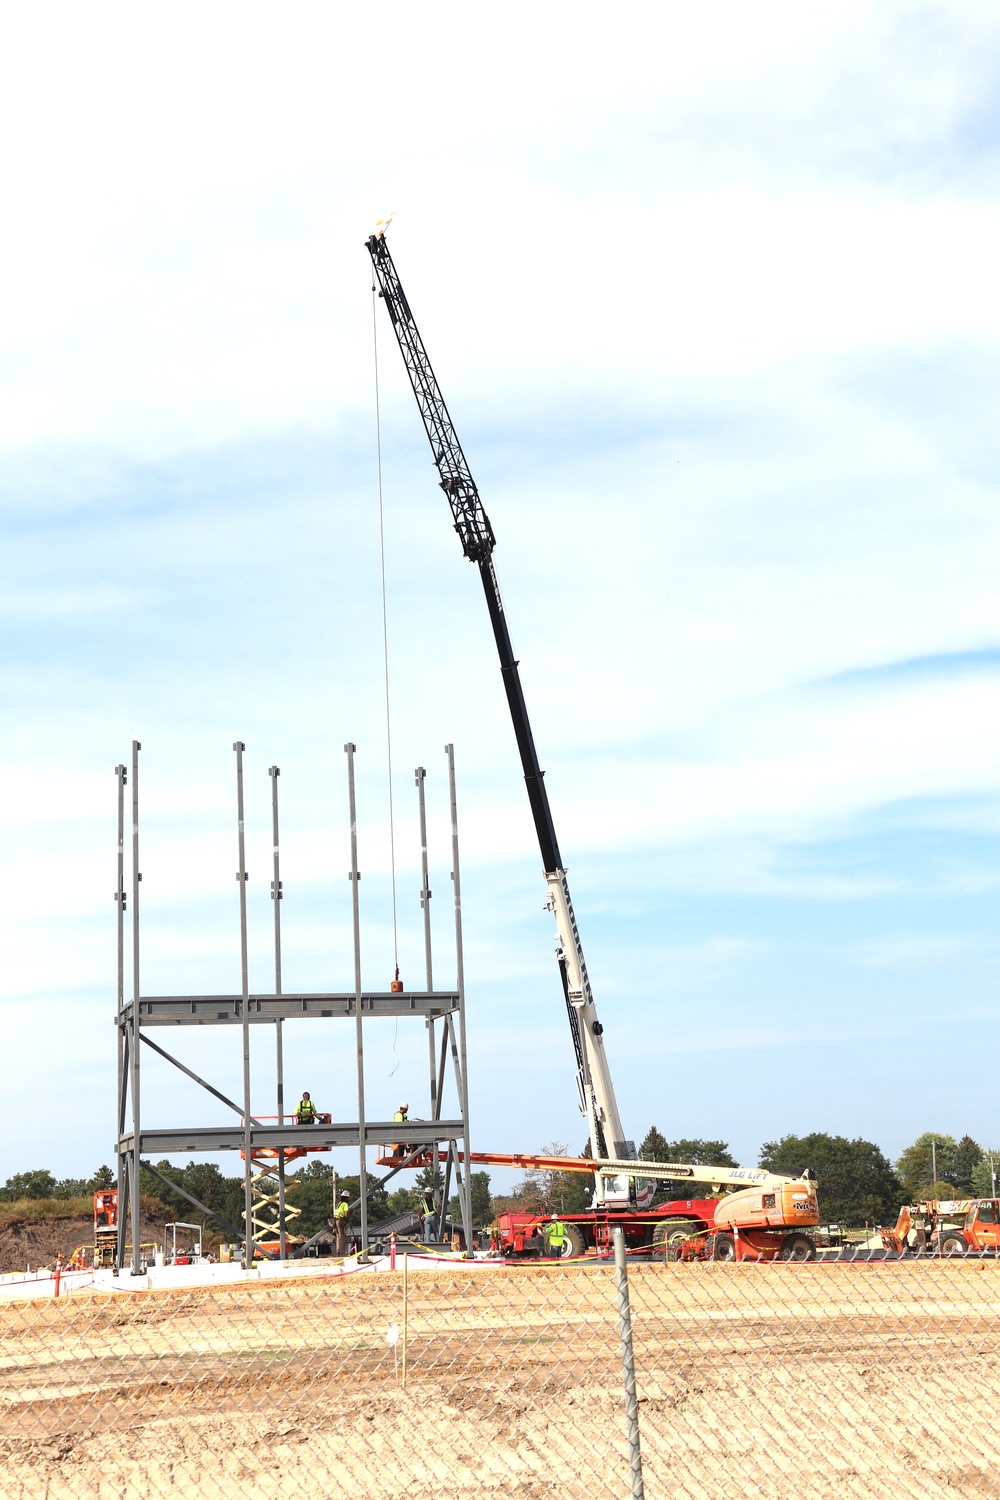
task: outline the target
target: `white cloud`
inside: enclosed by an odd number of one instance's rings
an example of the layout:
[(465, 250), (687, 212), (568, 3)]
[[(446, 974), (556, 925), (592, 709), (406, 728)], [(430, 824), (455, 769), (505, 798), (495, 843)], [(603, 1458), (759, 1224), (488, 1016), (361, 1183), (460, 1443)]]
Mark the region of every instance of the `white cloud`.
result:
[[(779, 931), (790, 898), (815, 914), (803, 989), (824, 994), (831, 952), (868, 974), (871, 1054), (921, 1039), (885, 1014), (895, 970), (923, 983), (952, 943), (985, 984), (990, 961), (971, 904), (991, 887), (989, 836), (995, 834), (1000, 730), (996, 673), (944, 660), (1000, 640), (994, 438), (1000, 235), (989, 119), (1000, 29), (990, 7), (849, 3), (834, 8), (648, 5), (596, 27), (567, 5), (479, 14), (454, 5), (353, 15), (309, 3), (278, 19), (262, 6), (174, 7), (169, 21), (131, 7), (8, 16), (0, 56), (3, 204), (0, 622), (4, 633), (0, 903), (6, 916), (4, 994), (58, 1002), (67, 1077), (91, 1015), (113, 995), (114, 762), (143, 740), (141, 819), (149, 983), (232, 986), (235, 882), (231, 740), (246, 738), (254, 973), (268, 974), (268, 763), (280, 761), (290, 970), (317, 987), (348, 966), (343, 740), (358, 741), (366, 937), (373, 974), (390, 949), (373, 446), (371, 308), (364, 235), (389, 208), (399, 265), (500, 538), (497, 562), (564, 847), (599, 934), (590, 965), (607, 979), (635, 1112), (659, 1097), (628, 1031), (627, 991), (651, 1053), (663, 1046), (664, 1010), (635, 977), (659, 962), (670, 1006), (713, 1005), (721, 1025), (689, 1028), (687, 1046), (712, 1056), (784, 1046), (756, 966), (771, 963), (777, 988), (801, 979)], [(553, 999), (532, 835), (476, 578), (453, 537), (385, 318), (380, 333), (397, 809), (406, 952), (419, 954), (411, 766), (431, 770), (435, 919), (446, 954), (449, 852), (440, 745), (457, 744), (472, 979), (489, 996), (477, 1023), (525, 1056), (524, 1027), (545, 1041)], [(570, 1065), (556, 1025), (516, 1097), (540, 1139), (566, 1130), (540, 1096)], [(958, 899), (972, 933), (910, 928), (891, 902)], [(944, 841), (935, 860), (910, 859), (892, 840), (918, 831)], [(687, 934), (671, 929), (686, 895), (720, 903)], [(18, 1007), (17, 1055), (30, 1057), (43, 1011)], [(936, 673), (858, 672), (940, 657)], [(806, 1047), (840, 1035), (811, 1020), (794, 1033)], [(735, 922), (736, 896), (755, 901), (759, 933)], [(841, 864), (836, 845), (868, 839), (869, 853)]]

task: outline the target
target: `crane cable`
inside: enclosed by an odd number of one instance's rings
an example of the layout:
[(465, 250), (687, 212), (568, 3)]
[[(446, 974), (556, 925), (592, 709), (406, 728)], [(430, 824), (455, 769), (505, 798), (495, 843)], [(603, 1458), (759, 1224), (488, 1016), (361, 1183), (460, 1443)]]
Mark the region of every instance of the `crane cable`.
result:
[[(373, 272), (372, 300), (377, 464), (380, 550), (385, 712), (387, 759), (393, 935), (393, 948), (395, 972), (393, 988), (402, 988), (399, 979), (397, 908), (392, 765), (392, 749), (387, 614), (387, 604), (380, 418), (376, 288)], [(395, 1055), (395, 1035), (392, 1049)]]

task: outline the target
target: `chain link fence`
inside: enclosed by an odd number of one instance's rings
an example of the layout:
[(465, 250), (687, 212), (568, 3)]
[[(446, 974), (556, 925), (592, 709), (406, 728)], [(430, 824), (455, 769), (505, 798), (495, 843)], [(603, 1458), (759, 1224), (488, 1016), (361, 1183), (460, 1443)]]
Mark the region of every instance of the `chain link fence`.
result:
[[(5, 1500), (112, 1500), (154, 1497), (388, 1496), (625, 1497), (638, 1493), (630, 1456), (615, 1266), (542, 1263), (259, 1279), (173, 1290), (109, 1292), (84, 1287), (54, 1300), (0, 1301), (0, 1492)], [(987, 1260), (821, 1265), (636, 1264), (628, 1270), (644, 1486), (647, 1500), (708, 1496), (805, 1497), (1000, 1495), (1000, 1265)]]

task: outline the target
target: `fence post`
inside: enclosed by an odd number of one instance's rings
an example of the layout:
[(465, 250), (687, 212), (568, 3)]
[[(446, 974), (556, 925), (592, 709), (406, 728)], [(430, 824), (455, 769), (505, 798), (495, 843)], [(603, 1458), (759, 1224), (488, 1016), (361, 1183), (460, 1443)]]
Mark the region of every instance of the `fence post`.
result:
[(403, 1288), (402, 1345), (402, 1389), (406, 1388), (407, 1368), (408, 1309), (408, 1256), (404, 1251), (403, 1258)]
[(634, 1500), (644, 1500), (644, 1493), (639, 1426), (627, 1268), (625, 1238), (621, 1228), (614, 1228), (617, 1303), (621, 1341), (627, 1427), (631, 1473), (631, 1493)]

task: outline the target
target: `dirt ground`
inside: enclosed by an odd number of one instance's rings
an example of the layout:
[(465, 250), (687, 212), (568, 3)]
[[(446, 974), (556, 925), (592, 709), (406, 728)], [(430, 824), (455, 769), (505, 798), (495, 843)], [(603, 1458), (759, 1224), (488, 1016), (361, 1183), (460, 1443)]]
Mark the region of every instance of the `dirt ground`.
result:
[[(0, 1492), (6, 1500), (94, 1500), (248, 1495), (267, 1500), (293, 1492), (396, 1496), (625, 1497), (630, 1490), (614, 1269), (543, 1266), (411, 1274), (391, 1273), (108, 1296), (104, 1294), (0, 1307)], [(772, 1500), (875, 1496), (889, 1485), (911, 1497), (1000, 1495), (997, 1431), (1000, 1389), (1000, 1265), (985, 1262), (903, 1263), (863, 1266), (636, 1266), (629, 1276), (646, 1496), (658, 1500), (716, 1492)]]
[[(23, 1271), (29, 1266), (34, 1269), (53, 1265), (58, 1253), (66, 1260), (80, 1244), (92, 1245), (94, 1238), (93, 1217), (89, 1216), (6, 1222), (0, 1230), (0, 1272)], [(163, 1243), (163, 1223), (158, 1221), (143, 1220), (142, 1241)]]

